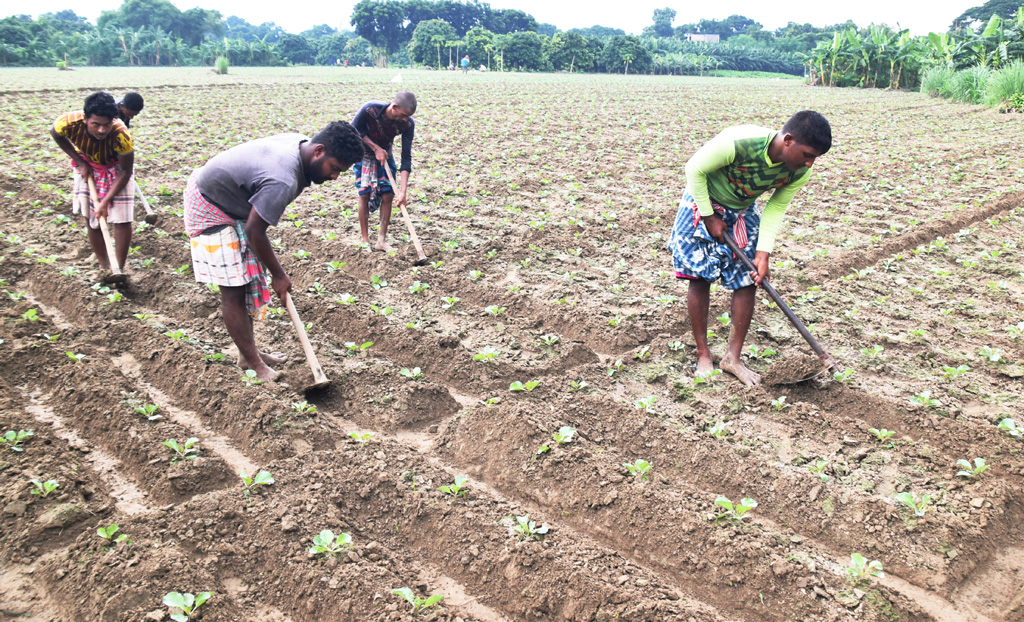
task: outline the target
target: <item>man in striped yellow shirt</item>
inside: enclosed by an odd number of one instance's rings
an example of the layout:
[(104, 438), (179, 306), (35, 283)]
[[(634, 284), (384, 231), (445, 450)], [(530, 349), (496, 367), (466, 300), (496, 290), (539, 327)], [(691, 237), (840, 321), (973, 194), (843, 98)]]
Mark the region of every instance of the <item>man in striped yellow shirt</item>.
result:
[[(706, 375), (713, 370), (713, 359), (707, 342), (710, 284), (721, 278), (726, 289), (733, 291), (730, 319), (731, 330), (726, 352), (719, 366), (749, 386), (760, 383), (760, 376), (741, 363), (741, 351), (755, 307), (755, 287), (768, 277), (770, 255), (786, 209), (794, 195), (807, 181), (816, 158), (826, 153), (831, 147), (831, 128), (825, 116), (807, 109), (793, 115), (780, 130), (748, 125), (727, 128), (699, 149), (686, 164), (687, 187), (679, 207), (669, 243), (677, 278), (688, 279), (688, 311), (697, 351), (696, 373)], [(723, 242), (727, 231), (752, 261), (758, 271), (750, 272)], [(773, 193), (760, 213), (755, 200), (770, 189)]]

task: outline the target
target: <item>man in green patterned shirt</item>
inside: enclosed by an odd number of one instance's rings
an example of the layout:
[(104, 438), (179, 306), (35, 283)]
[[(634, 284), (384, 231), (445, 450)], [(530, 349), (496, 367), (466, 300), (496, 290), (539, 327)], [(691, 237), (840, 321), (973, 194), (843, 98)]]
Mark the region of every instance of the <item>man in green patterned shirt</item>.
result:
[[(707, 375), (715, 367), (707, 341), (710, 289), (711, 282), (721, 278), (726, 289), (733, 291), (730, 319), (731, 331), (726, 353), (720, 362), (721, 369), (732, 374), (748, 386), (759, 384), (760, 376), (742, 364), (741, 353), (755, 305), (755, 288), (769, 275), (769, 260), (785, 211), (794, 195), (807, 181), (816, 158), (831, 148), (831, 127), (820, 113), (804, 110), (793, 115), (779, 131), (748, 125), (727, 128), (698, 150), (686, 165), (687, 187), (679, 207), (668, 246), (672, 252), (676, 277), (689, 280), (688, 311), (697, 351), (697, 374)], [(753, 262), (757, 272), (748, 271), (723, 242), (727, 230)], [(762, 212), (757, 212), (756, 199), (769, 190), (773, 191)]]

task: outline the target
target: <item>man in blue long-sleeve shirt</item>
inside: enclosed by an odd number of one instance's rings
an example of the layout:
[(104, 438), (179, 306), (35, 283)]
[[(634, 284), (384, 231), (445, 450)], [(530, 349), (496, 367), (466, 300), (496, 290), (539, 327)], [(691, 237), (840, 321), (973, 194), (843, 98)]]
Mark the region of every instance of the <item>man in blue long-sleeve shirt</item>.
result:
[[(390, 104), (377, 101), (371, 101), (362, 106), (351, 123), (363, 139), (364, 159), (353, 167), (359, 198), (359, 216), (362, 242), (369, 244), (368, 225), (369, 212), (380, 210), (380, 228), (375, 248), (382, 251), (396, 250), (386, 240), (393, 202), (397, 202), (399, 206), (407, 204), (407, 189), (411, 168), (411, 151), (415, 125), (412, 116), (416, 112), (417, 103), (414, 94), (409, 91), (399, 91)], [(388, 166), (393, 172), (396, 167), (393, 152), (393, 140), (401, 134), (402, 148), (399, 187), (395, 201), (395, 189), (391, 187), (384, 166)]]

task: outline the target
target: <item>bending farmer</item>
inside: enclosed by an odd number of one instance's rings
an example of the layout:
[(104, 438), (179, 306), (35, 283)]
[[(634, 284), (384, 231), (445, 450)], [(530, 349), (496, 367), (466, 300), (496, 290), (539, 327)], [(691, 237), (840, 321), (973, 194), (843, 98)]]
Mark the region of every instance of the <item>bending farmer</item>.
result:
[(271, 285), (283, 303), (292, 283), (275, 254), (267, 234), (268, 226), (277, 225), (287, 206), (311, 183), (321, 184), (335, 178), (363, 156), (359, 134), (346, 121), (329, 124), (311, 139), (301, 134), (281, 134), (238, 145), (214, 157), (190, 176), (184, 194), (185, 229), (189, 236), (195, 277), (198, 282), (219, 285), (222, 298), (222, 311), (227, 329), (239, 351), (239, 366), (254, 370), (261, 381), (272, 380), (280, 374), (269, 366), (282, 363), (286, 357), (259, 352), (254, 341), (252, 318), (265, 318), (265, 307), (272, 300), (265, 273), (268, 269), (272, 277)]
[[(726, 353), (720, 362), (721, 369), (732, 374), (748, 386), (760, 383), (760, 376), (745, 366), (739, 357), (755, 307), (755, 287), (768, 277), (770, 256), (787, 207), (795, 194), (807, 181), (816, 158), (831, 148), (831, 128), (824, 116), (812, 111), (800, 111), (791, 117), (780, 131), (749, 125), (727, 128), (698, 150), (686, 165), (687, 187), (679, 207), (668, 246), (672, 253), (676, 277), (689, 280), (688, 311), (697, 351), (697, 373), (705, 375), (713, 371), (713, 360), (707, 341), (710, 283), (721, 278), (725, 288), (732, 291), (731, 330)], [(749, 272), (723, 242), (727, 231), (739, 246), (752, 260), (758, 271)], [(754, 201), (768, 190), (774, 190), (761, 214)]]
[[(73, 203), (83, 206), (81, 213), (87, 217), (89, 242), (101, 268), (109, 271), (110, 264), (99, 223), (99, 217), (103, 217), (112, 225), (118, 265), (124, 268), (132, 237), (133, 205), (133, 187), (129, 182), (133, 173), (134, 159), (134, 144), (130, 132), (118, 118), (118, 109), (111, 94), (97, 91), (86, 98), (82, 112), (69, 112), (57, 118), (50, 133), (54, 141), (70, 157), (73, 170)], [(88, 184), (90, 178), (94, 180), (99, 200), (99, 205), (93, 205)]]
[(375, 249), (385, 251), (395, 250), (386, 240), (395, 192), (388, 180), (388, 176), (383, 167), (388, 165), (392, 172), (396, 169), (393, 153), (393, 139), (400, 134), (402, 143), (400, 185), (397, 196), (397, 205), (407, 205), (407, 187), (411, 169), (411, 152), (415, 125), (412, 116), (416, 112), (417, 103), (414, 94), (408, 90), (397, 93), (391, 104), (374, 101), (364, 104), (355, 117), (352, 123), (361, 136), (363, 144), (363, 159), (353, 167), (359, 198), (359, 217), (362, 242), (369, 244), (368, 229), (369, 212), (380, 210), (380, 227)]

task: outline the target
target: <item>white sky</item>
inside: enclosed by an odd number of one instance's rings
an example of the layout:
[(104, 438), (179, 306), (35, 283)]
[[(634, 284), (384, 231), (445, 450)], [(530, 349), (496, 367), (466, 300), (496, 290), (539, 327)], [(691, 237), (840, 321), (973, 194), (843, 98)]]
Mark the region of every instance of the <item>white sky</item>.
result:
[[(739, 14), (754, 19), (770, 30), (783, 26), (790, 21), (821, 26), (838, 23), (851, 19), (861, 27), (873, 22), (908, 27), (913, 35), (926, 34), (930, 31), (945, 32), (954, 18), (968, 8), (983, 4), (985, 0), (932, 0), (928, 2), (899, 0), (859, 0), (848, 5), (844, 2), (816, 2), (794, 3), (788, 8), (782, 3), (759, 0), (734, 0), (723, 7), (696, 3), (682, 9), (667, 0), (631, 0), (627, 3), (599, 0), (584, 5), (580, 2), (553, 2), (549, 0), (493, 0), (488, 3), (494, 8), (515, 8), (532, 15), (540, 22), (551, 23), (562, 29), (600, 25), (618, 28), (635, 35), (652, 23), (653, 9), (670, 6), (678, 11), (675, 25), (697, 21), (702, 18), (721, 19), (733, 14)], [(255, 25), (269, 20), (296, 34), (317, 24), (325, 23), (336, 28), (351, 28), (349, 23), (355, 0), (341, 0), (321, 3), (301, 2), (282, 11), (282, 2), (266, 0), (170, 0), (183, 11), (196, 6), (218, 10), (225, 16), (236, 15)], [(94, 23), (102, 10), (116, 9), (123, 0), (95, 0), (85, 3), (72, 3), (65, 0), (36, 0), (30, 4), (14, 7), (5, 2), (0, 17), (30, 11), (32, 16), (71, 8)]]

